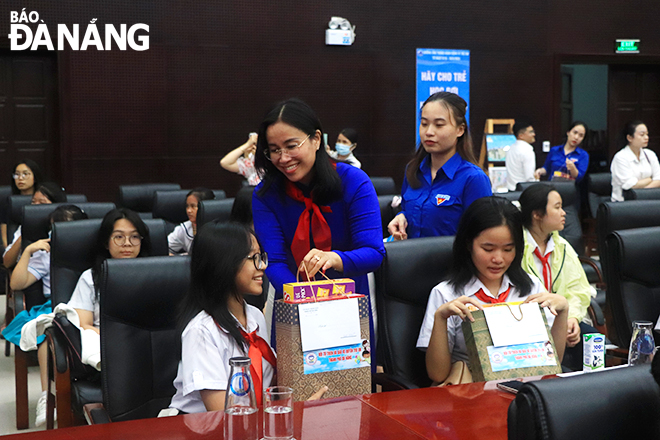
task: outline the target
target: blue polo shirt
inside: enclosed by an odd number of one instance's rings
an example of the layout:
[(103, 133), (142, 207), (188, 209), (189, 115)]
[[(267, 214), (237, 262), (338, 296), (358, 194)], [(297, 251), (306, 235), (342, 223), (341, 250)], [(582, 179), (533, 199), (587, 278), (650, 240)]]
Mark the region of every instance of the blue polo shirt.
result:
[(421, 163), (417, 174), (421, 184), (419, 188), (412, 188), (404, 177), (402, 188), (402, 208), (408, 222), (407, 233), (409, 238), (455, 235), (461, 216), (474, 200), (492, 195), (491, 183), (487, 175), (477, 166), (463, 159), (457, 152), (438, 171), (434, 180), (431, 180), (430, 158), (428, 155)]
[(547, 157), (543, 167), (546, 171), (548, 180), (552, 180), (553, 175), (556, 170), (562, 173), (568, 173), (566, 165), (566, 159), (568, 158), (574, 162), (578, 170), (578, 174), (576, 181), (582, 180), (588, 168), (589, 162), (589, 154), (578, 146), (573, 152), (566, 155), (564, 152), (564, 144), (558, 146), (552, 147)]

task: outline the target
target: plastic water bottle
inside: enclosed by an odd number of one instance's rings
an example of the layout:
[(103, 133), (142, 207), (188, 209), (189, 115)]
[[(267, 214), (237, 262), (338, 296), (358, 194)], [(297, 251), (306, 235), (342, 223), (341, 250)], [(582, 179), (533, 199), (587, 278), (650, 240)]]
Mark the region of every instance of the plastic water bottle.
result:
[(253, 383), (250, 371), (251, 361), (249, 357), (236, 357), (229, 360), (231, 370), (226, 390), (225, 407), (224, 440), (258, 440), (258, 411)]
[(629, 356), (629, 365), (637, 365), (651, 363), (655, 349), (655, 341), (652, 333), (653, 323), (646, 321), (633, 321), (633, 331), (630, 345)]

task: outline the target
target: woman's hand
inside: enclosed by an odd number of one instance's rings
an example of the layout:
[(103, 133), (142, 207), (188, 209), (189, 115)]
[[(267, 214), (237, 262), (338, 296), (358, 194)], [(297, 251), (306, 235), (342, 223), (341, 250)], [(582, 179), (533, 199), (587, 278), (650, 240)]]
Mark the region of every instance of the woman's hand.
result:
[(472, 297), (462, 296), (454, 300), (444, 304), (437, 309), (435, 313), (436, 320), (439, 317), (445, 320), (454, 315), (459, 316), (462, 320), (468, 319), (474, 323), (474, 319), (467, 305), (471, 304), (480, 310), (483, 310), (481, 303)]
[(557, 316), (559, 313), (564, 312), (568, 310), (568, 303), (565, 297), (555, 294), (551, 294), (547, 292), (544, 292), (531, 295), (525, 299), (524, 303), (538, 303), (542, 307), (547, 307), (553, 315)]
[(541, 168), (536, 169), (534, 173), (534, 177), (538, 180), (540, 180), (542, 175), (543, 176), (546, 175), (547, 171), (546, 172), (545, 168), (541, 167)]
[(249, 137), (248, 141), (244, 145), (243, 152), (246, 157), (250, 154), (254, 153), (256, 152), (258, 136), (255, 132), (249, 136)]
[(42, 239), (34, 242), (25, 248), (25, 252), (29, 254), (27, 255), (32, 255), (36, 252), (40, 250), (47, 251), (45, 252), (50, 252), (50, 238), (46, 238), (48, 239)]
[(326, 392), (328, 391), (328, 387), (327, 386), (323, 386), (308, 399), (306, 400), (309, 401), (313, 401), (320, 400), (325, 393)]
[(577, 178), (579, 172), (574, 162), (571, 160), (567, 158), (566, 161), (566, 167), (569, 173), (573, 178)]
[(581, 335), (580, 330), (579, 323), (577, 318), (570, 318), (567, 322), (568, 332), (566, 342), (569, 347), (573, 347), (579, 343)]
[(406, 231), (408, 224), (404, 214), (400, 212), (388, 225), (388, 232), (393, 236), (395, 240), (404, 240), (408, 238)]
[(299, 271), (309, 275), (310, 279), (314, 277), (316, 273), (320, 270), (324, 272), (328, 269), (332, 268), (339, 272), (343, 272), (343, 262), (338, 254), (332, 251), (328, 252), (322, 251), (318, 249), (311, 249), (303, 259), (299, 268)]

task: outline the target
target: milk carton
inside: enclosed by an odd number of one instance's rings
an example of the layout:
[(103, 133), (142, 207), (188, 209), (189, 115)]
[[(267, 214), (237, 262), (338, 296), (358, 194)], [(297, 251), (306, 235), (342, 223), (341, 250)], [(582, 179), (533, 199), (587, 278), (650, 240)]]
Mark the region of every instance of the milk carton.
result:
[(606, 368), (605, 367), (604, 363), (605, 357), (605, 336), (599, 333), (583, 334), (583, 371), (594, 371)]

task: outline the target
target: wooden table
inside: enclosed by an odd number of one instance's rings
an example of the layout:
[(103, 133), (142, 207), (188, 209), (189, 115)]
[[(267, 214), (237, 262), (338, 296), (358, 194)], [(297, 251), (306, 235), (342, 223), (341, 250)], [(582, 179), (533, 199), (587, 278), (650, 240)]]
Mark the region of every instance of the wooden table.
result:
[[(297, 440), (348, 439), (481, 439), (507, 439), (507, 410), (514, 396), (496, 388), (496, 382), (482, 382), (441, 388), (429, 388), (353, 396), (310, 402), (296, 402), (294, 408), (294, 435)], [(223, 411), (155, 419), (147, 419), (90, 426), (86, 426), (12, 435), (2, 438), (22, 440), (118, 439), (127, 440), (160, 439), (164, 440), (213, 439), (223, 439)]]

